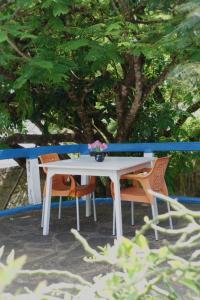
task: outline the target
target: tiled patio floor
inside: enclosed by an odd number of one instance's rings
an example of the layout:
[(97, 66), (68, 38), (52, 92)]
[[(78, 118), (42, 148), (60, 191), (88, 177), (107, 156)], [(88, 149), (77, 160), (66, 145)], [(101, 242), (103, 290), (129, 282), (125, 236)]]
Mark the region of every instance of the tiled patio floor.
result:
[[(7, 217), (0, 218), (0, 244), (5, 246), (5, 253), (2, 259), (5, 261), (7, 254), (14, 248), (17, 257), (23, 254), (27, 254), (27, 262), (24, 268), (33, 269), (50, 269), (67, 270), (80, 275), (89, 280), (94, 276), (109, 271), (108, 267), (102, 264), (90, 264), (83, 261), (85, 253), (81, 245), (73, 236), (70, 232), (70, 228), (76, 228), (76, 220), (75, 207), (63, 208), (61, 221), (57, 219), (57, 209), (52, 209), (50, 232), (49, 236), (43, 236), (40, 225), (41, 211), (34, 212)], [(85, 207), (81, 206), (81, 233), (87, 240), (92, 247), (102, 246), (108, 243), (113, 243), (114, 239), (112, 235), (112, 204), (97, 204), (97, 214), (98, 220), (95, 225), (93, 217), (85, 218)], [(140, 227), (143, 223), (143, 217), (150, 214), (150, 209), (148, 206), (136, 205), (135, 210), (135, 226), (130, 226), (130, 212), (128, 204), (123, 203), (123, 223), (124, 235), (130, 238), (134, 236), (135, 229)], [(13, 292), (27, 286), (31, 288), (35, 287), (39, 281), (46, 278), (39, 276), (31, 277), (31, 280), (28, 276), (17, 278), (10, 288)], [(154, 234), (151, 230), (147, 235), (152, 247), (159, 247), (167, 236), (160, 235), (157, 243), (154, 238)], [(60, 278), (53, 276), (47, 282), (67, 281), (67, 278)], [(163, 204), (158, 206), (160, 211), (166, 211), (165, 206)], [(176, 221), (175, 226), (180, 226), (182, 221)], [(192, 209), (199, 209), (199, 206), (193, 204)], [(168, 224), (163, 225), (168, 227)]]

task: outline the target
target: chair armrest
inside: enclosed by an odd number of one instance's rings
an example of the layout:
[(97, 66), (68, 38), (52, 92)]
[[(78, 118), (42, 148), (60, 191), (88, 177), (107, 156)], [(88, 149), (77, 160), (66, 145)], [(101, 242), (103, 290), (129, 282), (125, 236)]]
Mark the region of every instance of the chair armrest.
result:
[(68, 181), (69, 183), (70, 181), (70, 185), (68, 195), (72, 194), (70, 193), (75, 193), (77, 184), (73, 176), (71, 175), (65, 175), (63, 178), (63, 182), (66, 186)]
[(120, 179), (125, 180), (136, 180), (144, 178), (145, 178), (150, 174), (147, 172), (143, 172), (145, 173), (131, 174), (126, 174), (121, 176)]

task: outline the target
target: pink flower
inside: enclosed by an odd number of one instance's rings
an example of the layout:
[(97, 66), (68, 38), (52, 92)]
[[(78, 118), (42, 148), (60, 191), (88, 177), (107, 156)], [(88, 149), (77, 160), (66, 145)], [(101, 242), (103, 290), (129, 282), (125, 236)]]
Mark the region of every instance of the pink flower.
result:
[(101, 142), (98, 140), (93, 143), (94, 147), (95, 148), (99, 148), (101, 146)]
[(100, 152), (104, 150), (108, 148), (106, 147), (108, 147), (106, 143), (102, 143), (98, 140), (97, 140), (91, 144), (88, 144), (88, 148), (90, 151), (99, 152)]
[(102, 143), (101, 147), (103, 150), (108, 148), (107, 144), (106, 143)]

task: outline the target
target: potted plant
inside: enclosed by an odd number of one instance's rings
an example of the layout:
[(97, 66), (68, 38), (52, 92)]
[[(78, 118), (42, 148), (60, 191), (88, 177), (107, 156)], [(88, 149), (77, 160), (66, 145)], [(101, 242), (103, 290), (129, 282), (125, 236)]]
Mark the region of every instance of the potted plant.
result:
[(103, 151), (108, 148), (107, 144), (106, 143), (102, 143), (98, 140), (97, 139), (94, 143), (90, 144), (88, 144), (88, 148), (90, 152), (90, 155), (95, 157), (95, 160), (98, 162), (102, 162), (104, 160), (106, 153)]

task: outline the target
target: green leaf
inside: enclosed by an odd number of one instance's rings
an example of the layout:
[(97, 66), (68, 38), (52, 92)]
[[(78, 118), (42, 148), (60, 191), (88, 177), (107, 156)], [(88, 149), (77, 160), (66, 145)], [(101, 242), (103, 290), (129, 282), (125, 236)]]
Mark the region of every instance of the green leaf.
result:
[(6, 259), (7, 264), (9, 264), (13, 262), (14, 260), (15, 255), (15, 251), (13, 250), (12, 249), (10, 253), (7, 257), (7, 261)]
[(36, 36), (32, 34), (27, 32), (28, 33), (25, 32), (21, 34), (21, 40), (26, 39), (36, 39)]
[(7, 264), (6, 266), (2, 268), (1, 266), (0, 270), (0, 295), (4, 289), (15, 279), (18, 273), (22, 268), (26, 260), (26, 256), (22, 256), (16, 259), (7, 259)]
[(184, 269), (184, 265), (182, 261), (176, 260), (172, 260), (168, 261), (168, 264), (172, 267), (177, 270), (178, 269)]
[(13, 88), (16, 89), (20, 89), (30, 78), (32, 74), (32, 72), (31, 67), (28, 71), (26, 68), (26, 70), (14, 83)]
[(63, 31), (65, 28), (63, 23), (61, 19), (53, 17), (51, 19), (50, 17), (48, 24), (53, 30), (58, 31)]
[(160, 248), (158, 253), (160, 258), (164, 258), (168, 256), (169, 254), (169, 249), (165, 246)]
[(54, 5), (53, 11), (53, 15), (56, 17), (56, 16), (60, 16), (60, 15), (68, 13), (69, 9), (67, 5), (66, 0), (60, 0), (59, 2)]
[(70, 50), (76, 50), (82, 47), (89, 45), (89, 40), (85, 39), (77, 39), (79, 40), (70, 41), (66, 43), (63, 44), (62, 47), (63, 48)]
[(52, 4), (53, 2), (54, 4), (54, 0), (45, 0), (47, 1), (43, 1), (43, 3), (41, 5), (42, 8), (49, 8)]
[(27, 1), (21, 0), (17, 0), (16, 2), (16, 6), (20, 8), (31, 7), (35, 6), (34, 5), (32, 0), (25, 0)]
[(1, 43), (7, 40), (7, 33), (2, 31), (0, 31), (0, 43)]
[(116, 23), (111, 23), (111, 24), (107, 26), (105, 33), (105, 35), (119, 36), (121, 34), (122, 30), (122, 23), (120, 22), (114, 22)]
[(30, 62), (30, 65), (38, 67), (44, 69), (49, 70), (53, 69), (53, 63), (51, 61), (43, 60), (45, 59), (36, 58), (34, 60), (33, 58)]
[(194, 279), (196, 278), (190, 278), (192, 279), (186, 278), (184, 278), (179, 281), (188, 288), (195, 292), (197, 295), (200, 295), (200, 288), (196, 281)]
[(140, 234), (141, 235), (137, 235), (135, 241), (137, 245), (143, 249), (149, 249), (148, 243), (146, 238), (142, 235)]

